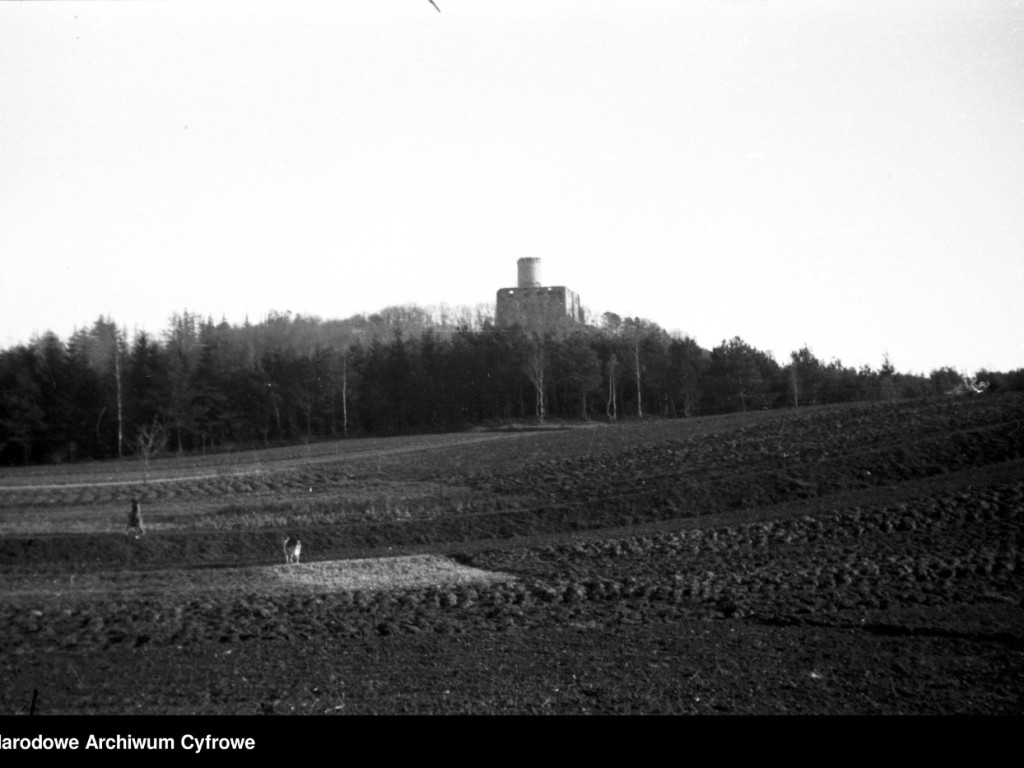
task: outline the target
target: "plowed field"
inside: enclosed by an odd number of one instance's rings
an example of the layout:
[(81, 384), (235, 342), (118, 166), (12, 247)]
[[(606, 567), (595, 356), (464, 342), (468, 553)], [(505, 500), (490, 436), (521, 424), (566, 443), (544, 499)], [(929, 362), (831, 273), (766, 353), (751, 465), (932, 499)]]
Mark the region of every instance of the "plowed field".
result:
[[(293, 449), (153, 462), (146, 471), (136, 462), (0, 472), (0, 714), (35, 711), (60, 714), (673, 713), (931, 713), (1024, 714), (1024, 396), (984, 396), (754, 413), (711, 418), (326, 443)], [(302, 537), (302, 564), (285, 565), (280, 542), (287, 533)], [(124, 532), (131, 498), (142, 498), (145, 534)]]

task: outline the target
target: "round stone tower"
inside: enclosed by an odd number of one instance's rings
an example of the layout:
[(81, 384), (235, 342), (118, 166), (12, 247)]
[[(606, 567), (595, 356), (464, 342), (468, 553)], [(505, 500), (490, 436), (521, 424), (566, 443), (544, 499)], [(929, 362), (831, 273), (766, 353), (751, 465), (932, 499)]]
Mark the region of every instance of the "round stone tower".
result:
[(540, 270), (541, 258), (520, 258), (517, 263), (518, 267), (518, 288), (541, 287)]

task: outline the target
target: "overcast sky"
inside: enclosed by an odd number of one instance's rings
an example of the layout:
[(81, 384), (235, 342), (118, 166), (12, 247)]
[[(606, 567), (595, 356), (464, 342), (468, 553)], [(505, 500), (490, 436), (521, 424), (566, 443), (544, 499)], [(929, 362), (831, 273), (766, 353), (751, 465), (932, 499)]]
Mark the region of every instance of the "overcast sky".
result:
[(162, 333), (171, 314), (187, 310), (238, 324), (277, 310), (332, 319), (398, 304), (493, 303), (497, 289), (516, 285), (516, 259), (539, 256), (545, 285), (568, 285), (592, 311), (644, 317), (710, 348), (735, 335), (784, 362), (806, 343), (819, 358), (878, 369), (886, 353), (899, 371), (925, 373), (946, 364), (967, 371), (1024, 368), (1024, 4), (1019, 0), (644, 0), (436, 0), (440, 13), (426, 0), (354, 0), (350, 2), (172, 2), (0, 3), (0, 347), (13, 346), (49, 329), (64, 339), (104, 314), (127, 329)]

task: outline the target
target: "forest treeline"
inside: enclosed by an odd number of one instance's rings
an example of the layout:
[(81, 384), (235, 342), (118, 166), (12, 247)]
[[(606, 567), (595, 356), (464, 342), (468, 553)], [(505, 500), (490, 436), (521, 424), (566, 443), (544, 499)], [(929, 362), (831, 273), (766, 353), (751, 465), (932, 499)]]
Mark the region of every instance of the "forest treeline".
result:
[[(187, 312), (174, 315), (159, 339), (139, 330), (131, 337), (104, 316), (64, 341), (51, 332), (0, 353), (0, 464), (29, 464), (233, 449), (345, 436), (411, 433), (527, 419), (621, 420), (656, 416), (672, 418), (756, 409), (920, 397), (945, 393), (963, 380), (957, 369), (941, 368), (927, 376), (898, 373), (886, 358), (879, 369), (845, 367), (838, 359), (823, 363), (805, 345), (781, 363), (736, 336), (707, 351), (686, 335), (670, 334), (651, 321), (605, 313), (596, 325), (556, 325), (546, 332), (496, 328), (486, 304), (473, 309), (395, 307), (338, 321), (273, 312), (260, 323), (234, 326)], [(1010, 373), (978, 372), (991, 391), (1024, 389), (1024, 368)]]

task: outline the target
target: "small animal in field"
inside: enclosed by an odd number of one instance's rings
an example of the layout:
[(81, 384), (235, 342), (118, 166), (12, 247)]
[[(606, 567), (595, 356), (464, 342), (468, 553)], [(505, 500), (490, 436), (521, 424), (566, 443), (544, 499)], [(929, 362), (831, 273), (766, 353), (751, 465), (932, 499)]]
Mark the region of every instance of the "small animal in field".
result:
[(133, 531), (137, 537), (144, 532), (141, 511), (141, 505), (139, 499), (135, 497), (132, 501), (128, 522), (128, 527), (129, 531)]
[(286, 563), (298, 563), (301, 552), (301, 542), (297, 537), (289, 536), (284, 538), (284, 551)]

